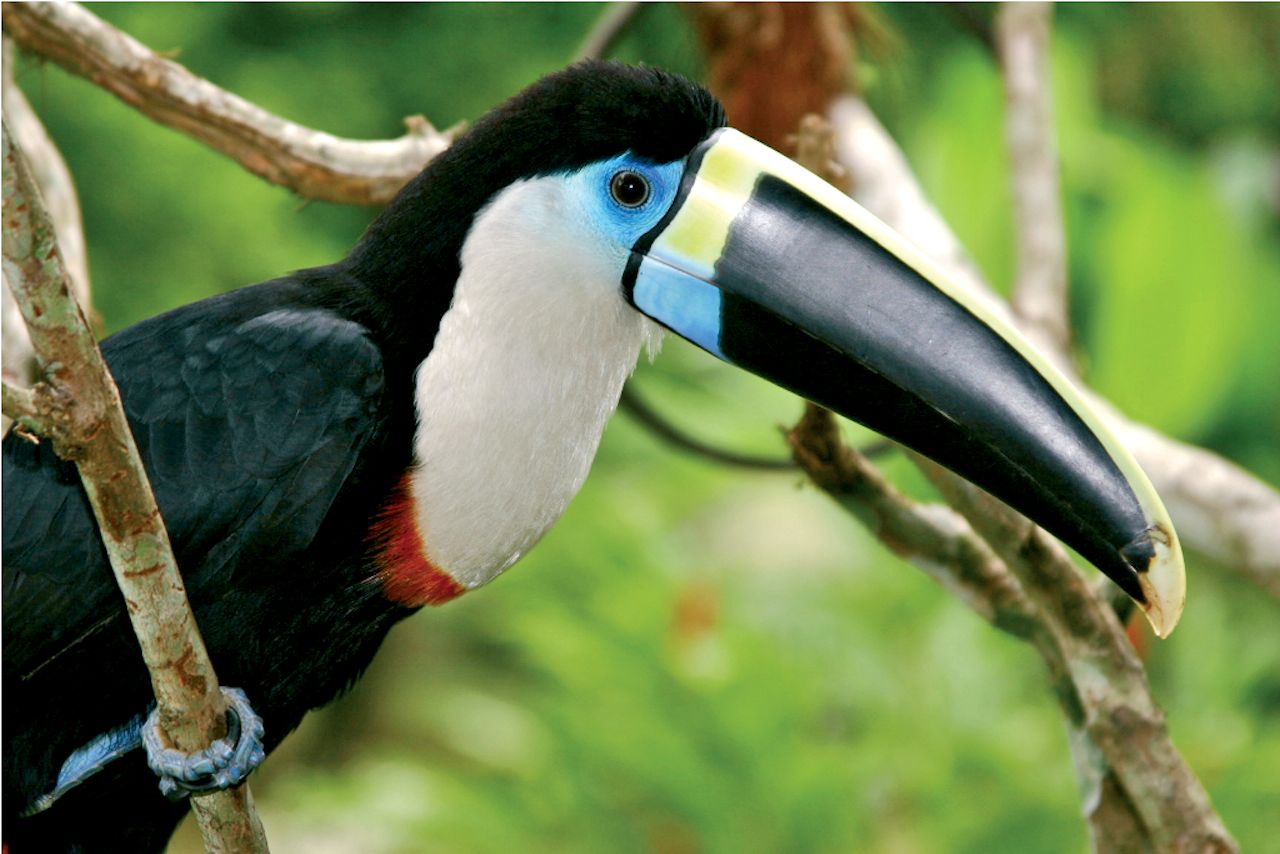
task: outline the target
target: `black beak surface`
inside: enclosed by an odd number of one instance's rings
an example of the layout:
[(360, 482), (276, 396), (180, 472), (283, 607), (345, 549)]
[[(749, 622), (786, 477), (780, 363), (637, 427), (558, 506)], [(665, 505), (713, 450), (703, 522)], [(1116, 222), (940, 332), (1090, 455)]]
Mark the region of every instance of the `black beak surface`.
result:
[(884, 224), (839, 192), (781, 155), (735, 131), (723, 129), (692, 155), (679, 196), (665, 219), (635, 247), (624, 285), (637, 308), (715, 355), (869, 427), (941, 463), (1012, 506), (1077, 550), (1141, 604), (1159, 635), (1166, 636), (1176, 623), (1186, 594), (1182, 557), (1168, 514), (1138, 465), (1069, 382), (982, 298), (958, 287)]

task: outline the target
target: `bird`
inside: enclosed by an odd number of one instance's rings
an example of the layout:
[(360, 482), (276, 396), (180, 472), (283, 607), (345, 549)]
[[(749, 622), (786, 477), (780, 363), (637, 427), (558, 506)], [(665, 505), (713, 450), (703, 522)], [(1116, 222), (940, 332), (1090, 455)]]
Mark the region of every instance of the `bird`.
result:
[[(328, 703), (359, 679), (393, 623), (487, 585), (526, 555), (563, 512), (586, 478), (602, 434), (639, 355), (667, 332), (930, 457), (1006, 502), (1074, 548), (1137, 601), (1162, 637), (1176, 625), (1186, 593), (1181, 550), (1167, 512), (1137, 463), (1072, 383), (983, 298), (958, 286), (903, 238), (832, 186), (727, 124), (721, 104), (700, 85), (658, 68), (588, 60), (547, 75), (488, 112), (402, 189), (341, 260), (195, 302), (128, 327), (101, 343), (174, 547), (194, 612), (220, 680), (242, 691), (268, 754), (312, 710)], [(152, 700), (150, 684), (76, 471), (50, 448), (11, 431), (3, 443), (4, 828), (6, 851), (162, 851), (189, 804), (161, 793), (140, 738)]]

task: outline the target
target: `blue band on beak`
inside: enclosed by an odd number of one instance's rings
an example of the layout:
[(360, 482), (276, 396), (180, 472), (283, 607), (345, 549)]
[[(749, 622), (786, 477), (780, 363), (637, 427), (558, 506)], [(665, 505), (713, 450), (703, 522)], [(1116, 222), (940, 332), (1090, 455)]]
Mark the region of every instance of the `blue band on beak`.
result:
[(632, 300), (639, 310), (721, 359), (726, 359), (720, 344), (722, 325), (722, 293), (716, 286), (674, 268), (650, 256), (641, 261), (632, 293)]

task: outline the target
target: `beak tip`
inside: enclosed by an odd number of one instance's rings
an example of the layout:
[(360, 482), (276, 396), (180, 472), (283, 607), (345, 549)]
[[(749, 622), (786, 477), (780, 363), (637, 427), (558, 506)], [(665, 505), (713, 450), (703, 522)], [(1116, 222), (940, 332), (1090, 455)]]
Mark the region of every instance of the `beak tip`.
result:
[(1157, 524), (1143, 537), (1151, 543), (1150, 556), (1143, 567), (1138, 568), (1138, 580), (1143, 592), (1145, 601), (1141, 603), (1147, 618), (1157, 636), (1163, 639), (1170, 635), (1178, 623), (1181, 616), (1186, 596), (1185, 568), (1180, 547), (1175, 536), (1169, 527)]

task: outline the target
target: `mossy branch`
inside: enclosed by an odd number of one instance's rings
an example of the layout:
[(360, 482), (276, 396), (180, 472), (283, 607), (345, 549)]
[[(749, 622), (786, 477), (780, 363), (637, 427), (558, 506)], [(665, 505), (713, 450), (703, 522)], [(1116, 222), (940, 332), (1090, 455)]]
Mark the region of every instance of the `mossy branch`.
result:
[[(173, 747), (192, 754), (226, 734), (226, 707), (211, 663), (193, 617), (165, 529), (120, 402), (119, 395), (79, 305), (73, 297), (52, 224), (20, 150), (12, 140), (6, 123), (3, 129), (3, 273), (19, 305), (44, 374), (44, 381), (30, 395), (6, 386), (3, 400), (24, 428), (40, 432), (62, 457), (76, 463), (150, 675), (164, 733)], [(194, 797), (193, 806), (209, 851), (267, 851), (266, 840), (246, 785), (237, 789)]]

